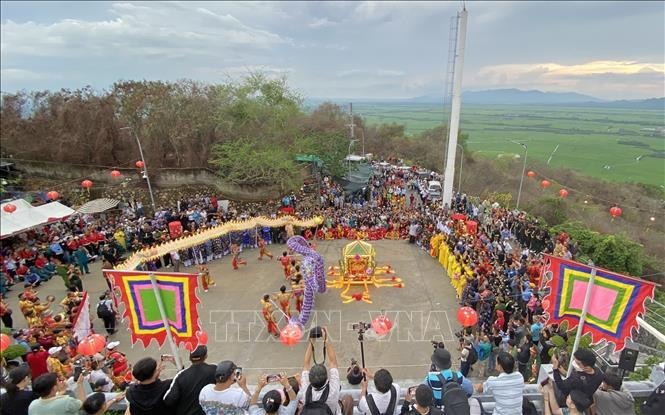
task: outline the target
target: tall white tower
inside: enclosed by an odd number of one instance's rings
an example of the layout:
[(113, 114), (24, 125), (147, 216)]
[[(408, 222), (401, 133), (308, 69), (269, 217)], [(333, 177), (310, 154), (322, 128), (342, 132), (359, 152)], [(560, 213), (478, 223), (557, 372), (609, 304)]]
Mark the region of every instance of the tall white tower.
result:
[(452, 201), (457, 143), (459, 128), (461, 101), (462, 78), (466, 37), (466, 30), (468, 14), (464, 6), (462, 11), (458, 12), (457, 39), (454, 66), (452, 94), (447, 155), (444, 177), (442, 203), (446, 203), (450, 206)]

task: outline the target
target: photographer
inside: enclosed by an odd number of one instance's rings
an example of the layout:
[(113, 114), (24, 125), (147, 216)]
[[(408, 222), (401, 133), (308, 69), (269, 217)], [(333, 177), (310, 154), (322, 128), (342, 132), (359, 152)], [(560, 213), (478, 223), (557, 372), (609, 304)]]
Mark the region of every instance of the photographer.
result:
[(373, 375), (369, 369), (366, 368), (362, 370), (367, 379), (373, 379), (377, 392), (368, 394), (367, 391), (368, 385), (368, 381), (363, 378), (361, 385), (360, 400), (358, 406), (359, 411), (367, 415), (394, 415), (400, 395), (400, 387), (393, 380), (392, 376), (388, 370), (384, 369), (380, 369)]
[[(305, 415), (309, 412), (318, 411), (317, 403), (325, 403), (328, 407), (333, 415), (351, 415), (353, 410), (353, 400), (351, 396), (347, 395), (340, 397), (340, 380), (336, 355), (331, 344), (328, 341), (326, 328), (313, 328), (312, 330), (305, 354), (303, 369), (301, 376), (301, 390), (304, 391), (304, 406), (301, 414)], [(325, 353), (329, 360), (329, 370), (322, 364), (316, 364), (312, 367), (312, 359), (314, 351), (312, 336), (316, 337), (319, 335), (323, 338)]]
[[(246, 378), (242, 374), (242, 369), (237, 367), (235, 363), (228, 360), (219, 363), (215, 371), (215, 383), (204, 386), (201, 390), (198, 396), (200, 406), (206, 414), (219, 412), (220, 413), (245, 413), (249, 406), (250, 394), (246, 384)], [(236, 382), (239, 387), (232, 387)]]
[[(429, 372), (424, 382), (432, 391), (436, 407), (441, 405), (443, 384), (439, 378), (439, 374), (447, 382), (453, 381), (453, 372), (451, 369), (451, 357), (450, 352), (442, 348), (438, 348), (434, 350), (431, 359), (435, 371)], [(457, 380), (461, 387), (469, 398), (473, 393), (473, 384), (458, 371), (455, 372)]]
[[(296, 393), (290, 384), (285, 372), (275, 376), (262, 374), (257, 381), (257, 387), (250, 400), (249, 415), (274, 415), (278, 413), (281, 415), (294, 415), (298, 406), (298, 402), (296, 398)], [(283, 402), (282, 395), (279, 390), (275, 389), (268, 391), (264, 396), (262, 400), (262, 409), (258, 405), (258, 398), (262, 389), (271, 382), (279, 382), (283, 387), (289, 401), (288, 405), (282, 408)]]

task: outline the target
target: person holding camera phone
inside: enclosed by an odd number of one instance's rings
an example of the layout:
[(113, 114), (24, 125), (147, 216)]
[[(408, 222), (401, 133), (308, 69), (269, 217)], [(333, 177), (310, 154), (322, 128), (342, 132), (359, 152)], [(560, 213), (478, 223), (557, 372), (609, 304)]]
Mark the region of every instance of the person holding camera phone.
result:
[[(262, 374), (257, 381), (257, 387), (250, 400), (249, 415), (294, 415), (298, 406), (298, 402), (296, 398), (296, 394), (285, 372), (278, 375), (270, 375)], [(288, 396), (289, 402), (287, 406), (282, 406), (285, 400), (282, 396), (281, 390), (275, 389), (269, 391), (263, 396), (262, 403), (262, 408), (258, 406), (258, 400), (261, 390), (270, 383), (275, 383), (279, 382)]]
[[(351, 415), (353, 410), (353, 400), (350, 395), (340, 396), (340, 380), (336, 355), (328, 338), (326, 327), (315, 327), (310, 333), (310, 337), (305, 354), (303, 369), (301, 376), (301, 389), (304, 393), (304, 406), (300, 415), (325, 412), (331, 415)], [(312, 367), (312, 361), (314, 350), (312, 337), (319, 337), (323, 338), (325, 353), (329, 361), (330, 370), (320, 363), (315, 363)], [(322, 403), (326, 405), (328, 410), (320, 406)]]
[(172, 379), (164, 380), (158, 379), (164, 367), (164, 362), (168, 361), (175, 366), (175, 360), (173, 356), (168, 356), (157, 362), (154, 358), (150, 357), (143, 358), (136, 362), (132, 369), (132, 375), (138, 383), (133, 384), (128, 387), (126, 391), (126, 398), (128, 405), (125, 415), (155, 415), (153, 414), (168, 415), (173, 413), (163, 402), (163, 398), (167, 390), (170, 388)]
[[(399, 385), (393, 382), (392, 376), (388, 370), (384, 369), (379, 369), (374, 375), (369, 369), (365, 368), (363, 370), (365, 377), (361, 382), (361, 386), (360, 399), (358, 404), (358, 408), (361, 413), (368, 415), (392, 415), (396, 413), (397, 405), (400, 394), (400, 389)], [(368, 379), (373, 379), (377, 392), (367, 393), (368, 383)]]
[[(199, 404), (205, 414), (210, 415), (216, 415), (222, 413), (225, 415), (242, 415), (246, 414), (249, 407), (250, 397), (250, 393), (246, 384), (246, 379), (242, 374), (242, 368), (237, 367), (236, 363), (226, 360), (219, 363), (215, 371), (215, 383), (204, 386), (199, 394)], [(231, 387), (237, 383), (238, 387)]]

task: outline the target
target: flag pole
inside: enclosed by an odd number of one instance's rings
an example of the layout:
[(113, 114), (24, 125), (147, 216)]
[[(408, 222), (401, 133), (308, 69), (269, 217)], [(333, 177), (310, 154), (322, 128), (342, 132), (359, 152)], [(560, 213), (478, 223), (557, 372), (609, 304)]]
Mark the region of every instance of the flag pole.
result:
[(583, 327), (585, 323), (593, 285), (594, 285), (597, 269), (593, 263), (594, 262), (589, 262), (589, 264), (592, 268), (590, 278), (586, 290), (585, 297), (581, 314), (573, 347), (571, 355), (567, 373), (567, 378), (571, 375), (573, 366), (572, 361), (574, 353), (578, 350), (580, 341), (582, 336)]
[(165, 309), (161, 295), (154, 273), (149, 274), (156, 300), (163, 323), (166, 331), (166, 335), (174, 357), (176, 365), (178, 370), (182, 370), (183, 366), (177, 347), (173, 339), (171, 331), (171, 327), (169, 323), (168, 319), (166, 315)]

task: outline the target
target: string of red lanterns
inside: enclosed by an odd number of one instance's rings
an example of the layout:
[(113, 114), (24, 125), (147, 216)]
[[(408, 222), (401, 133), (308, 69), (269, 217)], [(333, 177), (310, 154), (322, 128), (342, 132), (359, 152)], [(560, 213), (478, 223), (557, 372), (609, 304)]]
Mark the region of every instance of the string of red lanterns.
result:
[[(622, 209), (616, 205), (614, 205), (608, 210), (613, 219), (614, 219), (622, 215)], [(548, 179), (543, 179), (540, 183), (540, 187), (544, 190), (550, 187), (552, 183)], [(561, 198), (564, 199), (569, 195), (569, 191), (565, 188), (561, 188), (558, 193)], [(536, 178), (536, 173), (530, 170), (525, 174), (530, 178)], [(650, 219), (652, 222), (656, 220), (652, 216)], [(587, 204), (587, 200), (585, 200), (584, 203)]]

